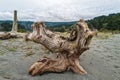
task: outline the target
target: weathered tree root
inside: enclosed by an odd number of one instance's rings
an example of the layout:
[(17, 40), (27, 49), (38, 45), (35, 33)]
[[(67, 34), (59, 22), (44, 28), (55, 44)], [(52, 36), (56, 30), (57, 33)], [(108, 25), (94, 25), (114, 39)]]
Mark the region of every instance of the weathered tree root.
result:
[(0, 39), (3, 40), (12, 38), (16, 38), (18, 36), (16, 34), (8, 32), (0, 32)]
[(33, 75), (45, 73), (43, 72), (62, 72), (66, 70), (71, 70), (76, 73), (81, 74), (87, 74), (87, 72), (80, 66), (79, 61), (79, 56), (85, 51), (89, 49), (89, 46), (92, 38), (96, 33), (96, 31), (91, 31), (88, 27), (84, 20), (82, 19), (78, 21), (76, 25), (76, 28), (71, 32), (69, 37), (65, 37), (60, 34), (56, 34), (46, 29), (44, 23), (40, 22), (35, 22), (32, 26), (33, 32), (25, 36), (25, 40), (30, 40), (35, 42), (38, 43), (42, 44), (44, 46), (49, 50), (54, 53), (56, 53), (57, 57), (54, 59), (49, 58), (45, 57), (42, 59), (36, 62), (31, 66), (29, 70), (29, 74)]

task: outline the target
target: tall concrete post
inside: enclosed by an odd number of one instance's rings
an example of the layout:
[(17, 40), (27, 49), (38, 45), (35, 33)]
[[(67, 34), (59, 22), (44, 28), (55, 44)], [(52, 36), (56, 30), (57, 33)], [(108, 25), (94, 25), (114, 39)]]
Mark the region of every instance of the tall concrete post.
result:
[(17, 17), (17, 10), (14, 10), (14, 19), (12, 28), (12, 32), (17, 32), (18, 28)]

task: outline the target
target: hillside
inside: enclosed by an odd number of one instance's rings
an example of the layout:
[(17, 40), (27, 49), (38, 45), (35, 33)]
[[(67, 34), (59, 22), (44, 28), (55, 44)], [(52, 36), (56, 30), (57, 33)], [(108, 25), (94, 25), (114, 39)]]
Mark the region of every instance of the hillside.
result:
[(120, 32), (120, 13), (115, 13), (117, 14), (110, 14), (107, 16), (103, 15), (103, 16), (96, 17), (93, 19), (87, 21), (89, 26), (89, 27), (98, 29), (99, 30), (106, 30), (104, 29), (109, 30), (119, 30)]
[[(62, 26), (68, 27), (74, 24), (75, 24), (75, 20), (74, 22), (45, 22), (46, 26), (51, 29), (52, 28), (58, 28)], [(0, 31), (10, 31), (11, 30), (13, 21), (8, 20), (6, 21), (0, 21)], [(34, 22), (30, 21), (18, 21), (18, 28), (23, 30), (30, 31), (31, 31), (31, 24)]]
[[(88, 20), (87, 21), (88, 24), (91, 29), (95, 29), (93, 28), (100, 30), (100, 31), (107, 30), (112, 31), (116, 30), (120, 31), (120, 13), (115, 13), (117, 14), (109, 14), (108, 16), (102, 15), (104, 16), (99, 16), (92, 19)], [(70, 29), (71, 27), (75, 25), (76, 21), (72, 21), (74, 22), (45, 22), (46, 25), (50, 30), (63, 32)], [(18, 21), (18, 25), (19, 31), (23, 31), (21, 32), (27, 31), (31, 31), (31, 24), (34, 22), (30, 21)], [(10, 31), (12, 26), (12, 21), (8, 20), (6, 21), (0, 21), (0, 31)]]

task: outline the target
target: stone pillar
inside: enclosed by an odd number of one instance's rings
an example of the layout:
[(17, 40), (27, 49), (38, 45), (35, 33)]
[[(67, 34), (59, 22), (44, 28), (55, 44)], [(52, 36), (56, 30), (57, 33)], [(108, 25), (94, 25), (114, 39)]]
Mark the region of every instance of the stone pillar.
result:
[(12, 32), (17, 32), (18, 28), (17, 17), (17, 10), (14, 10), (14, 19), (12, 28)]

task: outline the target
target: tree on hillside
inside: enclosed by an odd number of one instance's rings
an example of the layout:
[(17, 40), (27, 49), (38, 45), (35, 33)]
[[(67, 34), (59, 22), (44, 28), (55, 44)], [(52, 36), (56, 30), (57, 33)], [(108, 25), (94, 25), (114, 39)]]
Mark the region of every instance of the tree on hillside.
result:
[(8, 22), (3, 22), (2, 24), (1, 22), (1, 26), (3, 30), (4, 31), (10, 31), (12, 26), (12, 24)]
[(103, 29), (112, 30), (120, 30), (120, 13), (116, 13), (118, 14), (111, 14), (107, 16), (102, 16), (96, 17), (93, 19), (87, 21), (89, 26), (90, 26), (91, 29), (93, 27), (99, 30), (102, 30), (100, 29), (105, 30)]

